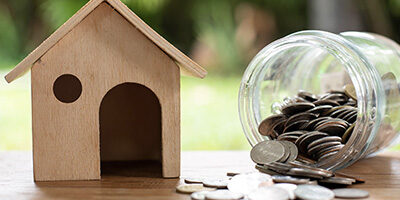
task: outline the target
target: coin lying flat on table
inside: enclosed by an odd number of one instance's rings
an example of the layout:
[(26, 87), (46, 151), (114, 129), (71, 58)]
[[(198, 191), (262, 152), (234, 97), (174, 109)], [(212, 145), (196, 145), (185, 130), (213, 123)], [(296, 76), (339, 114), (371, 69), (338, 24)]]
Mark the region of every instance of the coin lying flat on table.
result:
[(186, 177), (188, 178), (184, 178), (185, 183), (197, 183), (202, 184), (205, 179), (201, 177)]
[(367, 191), (359, 189), (351, 188), (342, 188), (338, 189), (334, 189), (333, 191), (335, 195), (336, 198), (356, 199), (360, 199), (369, 197), (369, 193)]
[(244, 197), (242, 196), (244, 195), (227, 190), (215, 190), (217, 191), (213, 191), (206, 193), (205, 198), (207, 200), (238, 200)]
[(191, 194), (191, 199), (194, 200), (205, 200), (205, 195), (211, 191), (198, 191), (200, 192), (195, 192)]
[(269, 187), (265, 187), (259, 188), (248, 195), (248, 199), (251, 200), (263, 200), (267, 199), (280, 200), (288, 200), (290, 199), (290, 195), (288, 191), (285, 189), (278, 187), (271, 186)]
[(272, 186), (275, 187), (279, 187), (286, 190), (287, 191), (289, 195), (289, 199), (294, 200), (295, 198), (294, 190), (297, 188), (297, 185), (289, 183), (278, 183)]
[(255, 145), (252, 149), (250, 153), (251, 158), (255, 163), (262, 164), (273, 162), (280, 160), (285, 154), (285, 149), (283, 145), (278, 141), (267, 140), (259, 143)]
[(221, 179), (217, 179), (215, 180), (207, 180), (203, 181), (203, 185), (207, 187), (209, 187), (221, 189), (226, 189), (228, 184), (228, 180), (227, 179), (219, 180)]
[(192, 192), (205, 191), (212, 191), (216, 189), (214, 188), (205, 187), (201, 184), (183, 184), (178, 186), (177, 185), (176, 191), (180, 193), (189, 194), (194, 193)]
[(255, 173), (249, 173), (237, 175), (233, 177), (232, 178), (228, 183), (228, 189), (233, 192), (238, 193), (245, 195), (246, 195), (255, 190), (258, 188), (260, 184), (273, 184), (272, 178), (270, 175), (257, 172), (253, 172)]
[(317, 185), (298, 185), (294, 192), (296, 197), (303, 200), (329, 200), (334, 198), (334, 192), (328, 188)]

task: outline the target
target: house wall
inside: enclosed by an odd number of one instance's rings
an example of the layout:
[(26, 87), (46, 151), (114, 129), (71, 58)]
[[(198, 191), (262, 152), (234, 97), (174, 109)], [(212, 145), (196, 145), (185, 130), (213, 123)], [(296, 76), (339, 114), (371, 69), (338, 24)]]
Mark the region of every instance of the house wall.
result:
[[(99, 125), (99, 109), (102, 99), (111, 88), (122, 83), (129, 82), (142, 84), (152, 90), (158, 98), (161, 105), (162, 127), (162, 171), (164, 177), (179, 177), (180, 165), (180, 74), (179, 69), (172, 59), (168, 56), (106, 3), (102, 3), (68, 34), (53, 47), (39, 60), (32, 66), (32, 111), (34, 176), (36, 181), (59, 180), (87, 180), (100, 178)], [(63, 103), (57, 100), (53, 93), (53, 83), (61, 74), (72, 74), (80, 79), (82, 86), (82, 93), (78, 100), (72, 103)], [(142, 159), (147, 156), (132, 155), (132, 159)], [(148, 149), (137, 149), (137, 151), (145, 151)], [(149, 158), (155, 154), (149, 153)], [(154, 147), (147, 148), (159, 149)]]

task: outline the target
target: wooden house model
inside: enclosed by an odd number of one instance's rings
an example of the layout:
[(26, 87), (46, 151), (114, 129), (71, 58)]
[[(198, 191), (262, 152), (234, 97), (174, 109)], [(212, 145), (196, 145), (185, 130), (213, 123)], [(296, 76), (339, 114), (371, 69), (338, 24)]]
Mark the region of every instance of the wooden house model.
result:
[(206, 71), (161, 37), (119, 0), (91, 0), (72, 17), (6, 75), (6, 81), (11, 82), (31, 69), (33, 153), (34, 181), (73, 180), (96, 180), (101, 178), (103, 162), (155, 161), (159, 163), (160, 177), (178, 177), (180, 172), (180, 73), (202, 78), (206, 75)]

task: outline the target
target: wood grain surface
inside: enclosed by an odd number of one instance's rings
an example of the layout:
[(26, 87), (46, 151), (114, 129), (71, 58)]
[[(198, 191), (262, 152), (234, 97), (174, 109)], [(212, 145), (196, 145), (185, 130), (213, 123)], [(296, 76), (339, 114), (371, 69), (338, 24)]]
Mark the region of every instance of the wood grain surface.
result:
[[(183, 180), (177, 179), (148, 178), (138, 177), (129, 177), (118, 175), (113, 175), (103, 176), (102, 181), (74, 181), (52, 182), (39, 182), (35, 183), (33, 180), (31, 152), (2, 152), (0, 155), (0, 199), (39, 199), (43, 200), (52, 199), (140, 199), (148, 200), (153, 199), (189, 200), (190, 196), (176, 193), (174, 188)], [(400, 156), (399, 152), (386, 152), (375, 157), (362, 160), (342, 171), (346, 173), (359, 176), (366, 179), (366, 183), (354, 185), (352, 187), (365, 189), (370, 192), (370, 199), (400, 199)], [(182, 152), (182, 168), (181, 177), (201, 176), (208, 177), (225, 176), (226, 172), (231, 171), (236, 171), (245, 172), (254, 170), (254, 166), (249, 157), (249, 152), (245, 151), (200, 151), (196, 152)], [(150, 169), (148, 173), (152, 173)]]
[[(103, 159), (113, 157), (120, 160), (157, 160), (161, 158), (164, 177), (179, 177), (180, 129), (180, 73), (179, 68), (173, 60), (108, 4), (103, 2), (52, 48), (34, 65), (31, 72), (32, 98), (32, 115), (34, 166), (35, 177), (37, 181), (59, 180), (87, 180), (100, 179), (100, 138), (103, 138)], [(105, 96), (110, 90), (123, 83), (137, 83), (149, 88), (158, 98), (161, 108), (161, 137), (158, 130), (150, 130), (143, 127), (160, 125), (159, 120), (147, 126), (135, 120), (125, 120), (134, 117), (123, 114), (119, 116), (109, 115), (120, 121), (127, 121), (127, 126), (131, 126), (131, 131), (125, 131), (126, 127), (117, 122), (109, 126), (109, 120), (102, 119), (102, 130), (99, 135), (100, 125), (99, 120), (100, 106)], [(75, 102), (66, 104), (57, 100), (53, 93), (53, 84), (56, 79), (63, 74), (72, 74), (79, 79), (83, 87), (81, 96)], [(118, 132), (118, 138), (126, 139), (131, 144), (122, 143), (114, 138), (117, 134), (110, 135), (110, 132)], [(145, 119), (144, 114), (136, 109), (136, 114)], [(139, 100), (144, 95), (135, 94)], [(121, 157), (114, 157), (116, 150)], [(124, 97), (124, 99), (131, 99), (135, 97)], [(139, 101), (131, 101), (133, 105)], [(113, 153), (108, 149), (115, 149)]]

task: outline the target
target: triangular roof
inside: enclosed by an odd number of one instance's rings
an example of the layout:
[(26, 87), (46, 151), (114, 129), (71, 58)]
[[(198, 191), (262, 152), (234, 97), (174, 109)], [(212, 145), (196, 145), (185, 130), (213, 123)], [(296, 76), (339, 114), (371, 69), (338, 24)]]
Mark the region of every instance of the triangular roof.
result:
[(111, 6), (130, 22), (134, 26), (152, 41), (176, 62), (184, 74), (190, 75), (195, 77), (204, 78), (207, 73), (206, 70), (193, 61), (162, 37), (143, 21), (131, 10), (123, 3), (119, 0), (91, 0), (83, 7), (65, 23), (59, 28), (48, 38), (43, 42), (32, 52), (26, 57), (10, 72), (4, 77), (9, 83), (21, 76), (31, 68), (34, 63), (38, 60), (50, 49), (76, 26), (100, 4), (103, 2), (107, 2)]

